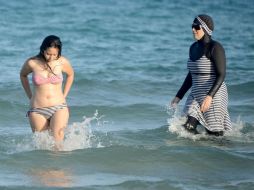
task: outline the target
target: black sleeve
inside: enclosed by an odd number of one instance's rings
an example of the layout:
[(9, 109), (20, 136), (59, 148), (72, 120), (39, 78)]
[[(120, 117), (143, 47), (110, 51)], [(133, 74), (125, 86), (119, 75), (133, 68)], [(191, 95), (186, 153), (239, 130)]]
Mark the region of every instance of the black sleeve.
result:
[(190, 72), (189, 72), (186, 77), (181, 87), (176, 95), (176, 97), (180, 98), (181, 100), (185, 94), (190, 88), (192, 85), (192, 78)]
[(220, 87), (223, 82), (225, 78), (226, 70), (226, 62), (225, 53), (224, 49), (220, 43), (216, 42), (215, 41), (211, 51), (211, 61), (215, 64), (216, 78), (216, 79), (212, 87), (208, 93), (208, 95), (212, 96), (213, 97), (216, 93)]

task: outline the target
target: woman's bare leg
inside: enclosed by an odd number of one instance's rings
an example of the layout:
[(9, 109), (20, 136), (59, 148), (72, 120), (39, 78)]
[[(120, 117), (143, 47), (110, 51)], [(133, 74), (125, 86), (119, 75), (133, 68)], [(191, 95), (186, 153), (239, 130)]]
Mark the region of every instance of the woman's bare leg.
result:
[(50, 120), (50, 128), (52, 132), (52, 134), (56, 142), (57, 143), (61, 143), (63, 141), (64, 137), (64, 130), (67, 126), (69, 118), (69, 111), (67, 107), (62, 109), (57, 110)]
[(29, 113), (29, 119), (30, 125), (32, 129), (33, 132), (39, 132), (44, 131), (49, 129), (49, 121), (45, 118), (46, 117), (42, 115), (34, 112), (30, 112), (32, 113)]

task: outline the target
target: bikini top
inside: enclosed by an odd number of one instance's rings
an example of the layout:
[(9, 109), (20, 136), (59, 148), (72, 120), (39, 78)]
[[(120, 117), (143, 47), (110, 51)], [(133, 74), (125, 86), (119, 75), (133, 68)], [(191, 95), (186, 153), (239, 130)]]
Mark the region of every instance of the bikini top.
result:
[(50, 84), (54, 84), (61, 83), (63, 81), (63, 77), (62, 73), (57, 75), (53, 75), (49, 77), (44, 77), (39, 74), (34, 74), (33, 72), (32, 79), (34, 84), (37, 85)]

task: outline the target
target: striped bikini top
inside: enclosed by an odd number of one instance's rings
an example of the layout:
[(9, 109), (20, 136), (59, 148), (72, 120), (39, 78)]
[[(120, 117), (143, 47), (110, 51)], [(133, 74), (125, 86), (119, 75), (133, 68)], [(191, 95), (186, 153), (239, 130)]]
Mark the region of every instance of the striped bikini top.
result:
[(57, 84), (62, 82), (63, 81), (63, 77), (62, 73), (57, 75), (53, 75), (49, 77), (45, 77), (40, 75), (41, 74), (34, 74), (33, 72), (32, 79), (34, 84), (36, 85), (51, 84)]

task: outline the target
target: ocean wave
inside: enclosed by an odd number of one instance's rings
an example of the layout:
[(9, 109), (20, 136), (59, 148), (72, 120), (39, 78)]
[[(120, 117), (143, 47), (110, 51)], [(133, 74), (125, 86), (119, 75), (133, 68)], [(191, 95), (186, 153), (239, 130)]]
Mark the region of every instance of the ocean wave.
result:
[[(154, 129), (143, 129), (135, 130), (125, 129), (114, 131), (103, 131), (101, 128), (105, 127), (103, 121), (103, 115), (99, 116), (95, 113), (94, 117), (86, 118), (86, 116), (82, 122), (73, 122), (66, 130), (66, 136), (63, 145), (62, 151), (69, 151), (99, 148), (108, 149), (104, 151), (113, 151), (117, 154), (121, 154), (118, 152), (122, 150), (121, 156), (124, 152), (135, 155), (140, 154), (146, 154), (150, 151), (163, 152), (168, 149), (168, 151), (176, 151), (181, 147), (185, 149), (184, 147), (194, 148), (199, 147), (205, 149), (209, 149), (214, 148), (221, 151), (232, 152), (232, 154), (242, 156), (249, 159), (253, 159), (254, 154), (251, 148), (254, 143), (254, 133), (252, 124), (246, 126), (240, 121), (237, 123), (233, 123), (233, 131), (226, 133), (224, 137), (215, 137), (204, 134), (194, 135), (187, 132), (181, 126), (182, 122), (182, 118), (176, 118), (167, 125), (164, 125)], [(1, 136), (0, 150), (9, 154), (15, 154), (21, 152), (28, 152), (36, 150), (47, 150), (54, 151), (54, 141), (47, 131), (30, 135), (26, 133), (13, 135), (9, 133), (3, 134)]]

